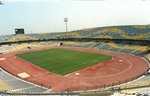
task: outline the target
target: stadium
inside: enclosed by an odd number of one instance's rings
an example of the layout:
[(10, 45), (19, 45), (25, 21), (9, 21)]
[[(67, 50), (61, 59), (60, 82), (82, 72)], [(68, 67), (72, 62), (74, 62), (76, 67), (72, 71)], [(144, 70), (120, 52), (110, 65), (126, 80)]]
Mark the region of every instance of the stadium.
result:
[[(107, 96), (121, 96), (119, 94), (124, 94), (134, 96), (143, 96), (142, 94), (146, 94), (144, 96), (148, 96), (150, 87), (149, 67), (150, 53), (149, 54), (150, 26), (148, 25), (129, 25), (127, 26), (112, 26), (92, 28), (72, 31), (70, 32), (53, 33), (33, 34), (24, 34), (6, 35), (0, 36), (1, 45), (0, 48), (0, 62), (1, 70), (0, 77), (2, 77), (0, 81), (1, 94), (9, 95), (13, 94), (20, 95), (49, 95), (47, 94), (56, 95), (61, 95), (90, 96)], [(41, 65), (46, 63), (46, 58), (53, 58), (49, 61), (45, 68)], [(52, 67), (53, 71), (46, 71), (50, 68), (47, 67)], [(76, 58), (72, 60), (72, 53)], [(70, 59), (61, 59), (64, 57)], [(98, 60), (103, 59), (102, 62)], [(63, 65), (68, 63), (69, 65)], [(63, 70), (63, 67), (67, 69)], [(56, 64), (59, 65), (61, 66), (56, 66)], [(81, 58), (86, 58), (85, 60)], [(116, 94), (115, 92), (120, 92)], [(68, 66), (68, 70), (66, 67)], [(96, 94), (98, 95), (91, 95)], [(79, 63), (79, 65), (76, 64)]]
[(0, 96), (150, 96), (150, 29), (149, 18), (150, 14), (148, 13), (149, 5), (149, 0), (138, 0), (134, 1), (126, 0), (117, 0), (113, 1), (109, 0), (98, 0), (94, 1), (78, 0), (15, 0), (0, 0), (0, 41)]

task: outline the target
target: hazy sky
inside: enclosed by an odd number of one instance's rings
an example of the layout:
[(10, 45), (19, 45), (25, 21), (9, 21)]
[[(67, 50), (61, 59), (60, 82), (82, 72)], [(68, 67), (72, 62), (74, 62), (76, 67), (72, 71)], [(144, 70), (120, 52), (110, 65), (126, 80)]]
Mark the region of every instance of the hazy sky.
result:
[(150, 0), (93, 0), (80, 0), (28, 0), (3, 0), (4, 4), (5, 5), (0, 5), (0, 35), (7, 34), (15, 34), (14, 29), (17, 28), (24, 28), (26, 33), (33, 33), (48, 32), (52, 32), (65, 31), (65, 28), (64, 17), (68, 17), (68, 30), (76, 30), (85, 28), (96, 27), (104, 26), (125, 25), (135, 25), (150, 24)]

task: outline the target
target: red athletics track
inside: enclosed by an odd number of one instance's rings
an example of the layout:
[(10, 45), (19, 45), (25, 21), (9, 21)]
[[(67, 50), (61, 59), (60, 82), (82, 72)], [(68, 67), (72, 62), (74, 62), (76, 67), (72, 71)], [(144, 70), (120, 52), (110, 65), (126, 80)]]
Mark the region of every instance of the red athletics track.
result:
[(84, 69), (62, 76), (49, 72), (45, 70), (19, 58), (14, 55), (18, 53), (30, 52), (38, 50), (44, 50), (42, 49), (33, 49), (15, 52), (0, 55), (0, 58), (6, 58), (6, 60), (1, 60), (0, 62), (0, 66), (9, 72), (16, 76), (17, 76), (18, 73), (26, 72), (31, 76), (28, 78), (26, 78), (26, 80), (52, 89), (53, 92), (57, 92), (69, 90), (86, 90), (90, 89), (103, 88), (127, 82), (135, 79), (143, 75), (148, 69), (148, 65), (146, 61), (142, 58), (140, 56), (136, 56), (128, 54), (114, 52), (103, 50), (92, 49), (86, 48), (72, 48), (62, 47), (60, 48), (65, 48), (71, 50), (77, 50), (87, 52), (92, 52), (100, 54), (108, 54), (113, 56), (114, 58), (112, 59), (99, 64), (94, 65)]

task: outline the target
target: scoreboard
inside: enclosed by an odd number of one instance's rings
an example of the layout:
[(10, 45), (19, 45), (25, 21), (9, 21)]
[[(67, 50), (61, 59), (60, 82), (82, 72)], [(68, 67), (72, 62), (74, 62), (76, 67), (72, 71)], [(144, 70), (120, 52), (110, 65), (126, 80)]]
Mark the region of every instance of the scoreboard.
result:
[(17, 29), (19, 28), (15, 29), (15, 34), (25, 34), (24, 31), (24, 29)]

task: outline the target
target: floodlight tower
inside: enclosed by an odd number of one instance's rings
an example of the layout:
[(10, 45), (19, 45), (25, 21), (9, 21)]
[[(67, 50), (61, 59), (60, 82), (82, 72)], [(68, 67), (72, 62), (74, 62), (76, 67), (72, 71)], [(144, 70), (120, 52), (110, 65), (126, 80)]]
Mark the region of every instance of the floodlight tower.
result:
[(0, 5), (3, 5), (3, 2), (0, 0)]
[(68, 23), (68, 18), (65, 17), (64, 20), (66, 27), (66, 32), (68, 32), (67, 21)]

